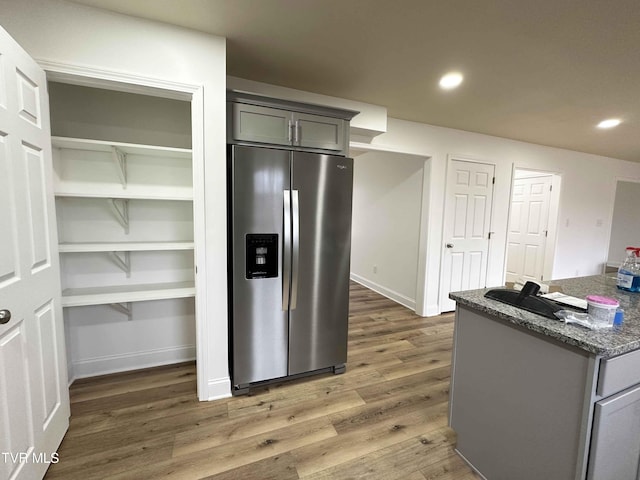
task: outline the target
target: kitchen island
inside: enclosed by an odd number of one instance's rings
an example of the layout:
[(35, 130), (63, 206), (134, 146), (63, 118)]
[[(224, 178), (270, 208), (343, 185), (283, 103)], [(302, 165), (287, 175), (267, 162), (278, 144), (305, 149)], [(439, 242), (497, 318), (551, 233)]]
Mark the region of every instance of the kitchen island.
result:
[(569, 295), (581, 298), (594, 294), (616, 298), (625, 312), (624, 323), (611, 329), (593, 330), (551, 319), (484, 297), (487, 289), (451, 293), (449, 297), (457, 302), (454, 335), (449, 423), (457, 435), (457, 451), (475, 470), (489, 480), (571, 480), (575, 479), (614, 480), (640, 480), (640, 293), (629, 293), (616, 289), (614, 274), (548, 282)]

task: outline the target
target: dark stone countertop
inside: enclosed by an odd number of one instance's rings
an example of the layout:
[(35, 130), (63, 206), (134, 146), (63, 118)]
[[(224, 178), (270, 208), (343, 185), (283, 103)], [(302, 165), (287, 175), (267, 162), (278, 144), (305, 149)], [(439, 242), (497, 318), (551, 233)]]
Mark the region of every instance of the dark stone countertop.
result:
[(624, 324), (608, 329), (592, 330), (573, 324), (565, 324), (559, 320), (554, 320), (484, 297), (484, 293), (491, 289), (484, 289), (450, 293), (449, 297), (459, 304), (482, 312), (504, 321), (527, 329), (606, 358), (626, 353), (640, 348), (640, 292), (632, 293), (617, 289), (615, 273), (545, 282), (550, 285), (559, 286), (565, 294), (583, 299), (588, 295), (602, 295), (617, 299), (620, 303), (620, 308), (624, 309)]

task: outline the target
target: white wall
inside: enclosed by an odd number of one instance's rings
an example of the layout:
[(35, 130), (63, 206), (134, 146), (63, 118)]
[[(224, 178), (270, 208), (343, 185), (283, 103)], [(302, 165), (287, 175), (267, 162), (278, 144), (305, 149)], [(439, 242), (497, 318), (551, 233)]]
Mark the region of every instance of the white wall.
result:
[(428, 222), (421, 226), (426, 237), (426, 287), (424, 293), (425, 313), (430, 314), (438, 313), (439, 286), (446, 170), (448, 155), (453, 154), (474, 158), (496, 164), (496, 182), (492, 228), (496, 235), (490, 252), (488, 280), (489, 287), (503, 284), (504, 267), (510, 197), (511, 179), (513, 167), (554, 172), (562, 177), (556, 252), (552, 275), (556, 279), (601, 273), (607, 258), (609, 233), (617, 178), (640, 178), (640, 164), (577, 152), (531, 144), (478, 134), (389, 118), (387, 132), (373, 139), (372, 144), (380, 148), (410, 151), (430, 156), (430, 184), (427, 188), (429, 210), (427, 216)]
[(70, 379), (88, 377), (97, 375), (186, 361), (195, 358), (195, 341), (194, 302), (192, 298), (146, 302), (135, 302), (131, 304), (132, 321), (122, 313), (106, 305), (70, 308), (65, 313), (65, 329), (67, 333), (67, 353), (71, 368)]
[(199, 284), (206, 286), (204, 291), (198, 290), (198, 332), (198, 381), (200, 398), (204, 399), (230, 395), (227, 347), (226, 266), (226, 149), (225, 128), (226, 48), (225, 39), (169, 25), (121, 15), (60, 0), (0, 0), (0, 25), (12, 35), (30, 55), (39, 61), (97, 70), (115, 75), (144, 77), (162, 83), (200, 87), (202, 92), (203, 107), (197, 118), (204, 128), (194, 128), (194, 155), (204, 153), (203, 171), (195, 179), (202, 183), (196, 186), (206, 207), (197, 204), (195, 219), (204, 236), (207, 248), (197, 252)]
[(619, 181), (616, 188), (614, 208), (608, 257), (608, 261), (614, 263), (621, 263), (625, 257), (625, 250), (627, 246), (635, 246), (640, 247), (640, 183)]
[(354, 158), (354, 176), (351, 275), (353, 279), (415, 310), (419, 238), (424, 158), (407, 155), (376, 152), (368, 152)]
[(182, 148), (191, 148), (192, 143), (191, 120), (191, 102), (144, 95), (53, 82), (49, 82), (48, 87), (49, 92), (51, 125), (52, 135), (70, 137)]

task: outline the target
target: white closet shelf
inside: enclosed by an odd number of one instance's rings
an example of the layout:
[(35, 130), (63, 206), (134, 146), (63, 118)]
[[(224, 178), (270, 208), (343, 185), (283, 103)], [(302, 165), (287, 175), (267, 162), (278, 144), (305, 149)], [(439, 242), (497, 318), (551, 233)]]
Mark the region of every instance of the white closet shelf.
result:
[(58, 249), (60, 253), (81, 253), (98, 252), (157, 251), (184, 250), (194, 250), (194, 241), (179, 242), (157, 241), (150, 242), (97, 242), (75, 243), (60, 243)]
[(182, 158), (180, 159), (191, 160), (192, 156), (192, 150), (188, 149), (169, 147), (151, 145), (135, 144), (88, 139), (52, 136), (52, 146), (59, 148), (105, 152), (111, 152), (111, 147), (115, 147), (125, 154), (142, 155), (161, 157)]
[(106, 287), (94, 287), (71, 289), (65, 289), (62, 293), (62, 307), (69, 307), (99, 305), (144, 301), (193, 297), (195, 296), (195, 287), (194, 282), (181, 282), (177, 283), (147, 284), (110, 286)]
[(81, 188), (67, 188), (63, 185), (59, 185), (54, 194), (57, 197), (97, 198), (104, 198), (142, 200), (161, 200), (184, 201), (193, 201), (193, 195), (192, 191), (185, 192), (179, 191), (163, 191), (149, 192), (121, 191), (102, 191), (93, 189)]

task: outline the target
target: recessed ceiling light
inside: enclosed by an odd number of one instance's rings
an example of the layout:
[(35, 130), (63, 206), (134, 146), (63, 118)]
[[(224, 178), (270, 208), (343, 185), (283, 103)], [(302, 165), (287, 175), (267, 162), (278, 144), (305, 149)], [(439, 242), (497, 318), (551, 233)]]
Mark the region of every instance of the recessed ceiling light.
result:
[(620, 119), (611, 118), (613, 119), (607, 119), (600, 122), (597, 126), (599, 128), (603, 129), (607, 129), (612, 128), (617, 126), (621, 123)]
[(439, 84), (441, 88), (446, 90), (453, 89), (457, 87), (462, 83), (463, 79), (463, 75), (458, 72), (450, 72), (443, 76), (440, 80)]

